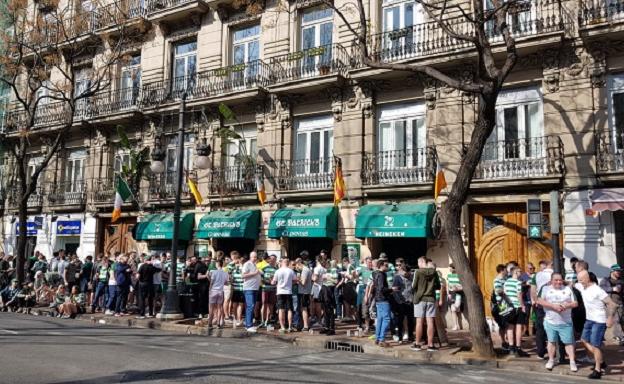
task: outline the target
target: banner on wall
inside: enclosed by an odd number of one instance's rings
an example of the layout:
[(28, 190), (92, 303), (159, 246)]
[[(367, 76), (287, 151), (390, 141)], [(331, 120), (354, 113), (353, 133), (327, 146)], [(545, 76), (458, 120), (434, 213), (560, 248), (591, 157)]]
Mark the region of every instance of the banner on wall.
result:
[(74, 220), (70, 221), (57, 221), (57, 230), (56, 232), (57, 236), (79, 236), (81, 233), (81, 224), (82, 224), (80, 220)]
[[(37, 236), (37, 224), (33, 221), (27, 221), (26, 225), (27, 225), (26, 237), (27, 236)], [(16, 235), (19, 235), (19, 222), (16, 222), (15, 231)]]

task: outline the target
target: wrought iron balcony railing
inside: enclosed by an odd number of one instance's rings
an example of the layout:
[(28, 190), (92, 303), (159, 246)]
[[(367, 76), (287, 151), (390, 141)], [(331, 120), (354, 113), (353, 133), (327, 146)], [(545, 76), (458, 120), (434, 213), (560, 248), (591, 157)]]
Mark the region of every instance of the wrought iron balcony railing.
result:
[[(405, 28), (374, 34), (371, 40), (371, 58), (376, 61), (385, 62), (396, 61), (440, 53), (455, 51), (462, 48), (473, 49), (474, 45), (451, 36), (435, 21), (426, 21)], [(518, 38), (538, 35), (551, 32), (562, 31), (564, 27), (564, 22), (559, 1), (555, 0), (529, 0), (516, 3), (508, 12), (507, 23), (514, 37)], [(456, 33), (472, 36), (475, 36), (474, 25), (463, 17), (454, 17), (444, 21)], [(486, 24), (486, 34), (491, 44), (503, 41), (502, 34), (494, 20)]]
[(140, 87), (111, 90), (97, 94), (91, 97), (76, 101), (76, 108), (74, 116), (77, 120), (108, 116), (109, 115), (124, 112), (130, 112), (139, 109), (141, 102), (141, 97), (142, 91)]
[(97, 23), (96, 28), (100, 29), (112, 27), (137, 19), (145, 17), (147, 14), (147, 7), (144, 0), (119, 0), (101, 7), (97, 11)]
[(217, 96), (233, 92), (242, 91), (265, 87), (270, 83), (270, 67), (260, 59), (249, 62), (197, 73), (192, 75), (152, 82), (144, 84), (142, 89), (143, 105), (148, 106), (153, 106), (163, 103), (178, 100), (186, 93), (187, 99), (197, 99)]
[(624, 2), (620, 1), (592, 0), (591, 1), (585, 0), (580, 3), (580, 5), (578, 18), (580, 27), (584, 27), (607, 22), (620, 21), (624, 20)]
[(112, 177), (108, 177), (95, 180), (93, 187), (93, 202), (102, 204), (105, 203), (110, 203), (110, 205), (113, 205), (116, 193), (114, 180)]
[(533, 178), (563, 175), (565, 168), (563, 152), (563, 145), (559, 136), (546, 136), (542, 137), (526, 138), (511, 140), (489, 142), (485, 145), (480, 162), (476, 168), (474, 178), (485, 180), (510, 179)]
[(341, 74), (348, 69), (350, 61), (347, 51), (339, 44), (332, 44), (307, 49), (274, 58), (271, 61), (273, 80), (277, 83), (323, 76)]
[(611, 130), (607, 131), (598, 132), (597, 165), (597, 169), (599, 173), (624, 172), (624, 131), (620, 130)]
[(83, 181), (65, 181), (61, 182), (50, 184), (47, 193), (47, 198), (50, 205), (58, 206), (59, 205), (84, 205), (86, 201), (86, 183)]
[(210, 195), (218, 195), (222, 196), (252, 193), (256, 193), (256, 186), (255, 179), (257, 174), (259, 178), (261, 172), (255, 164), (244, 165), (239, 165), (227, 166), (220, 168), (216, 168), (209, 171), (208, 178), (208, 186)]
[(67, 105), (63, 102), (50, 102), (43, 104), (39, 104), (34, 114), (34, 118), (32, 122), (30, 120), (30, 116), (27, 111), (20, 109), (12, 109), (6, 112), (5, 117), (5, 131), (8, 133), (19, 131), (28, 128), (40, 128), (68, 123), (71, 118)]
[(160, 12), (164, 10), (181, 6), (186, 4), (194, 2), (198, 0), (149, 0), (147, 8), (149, 14)]
[(305, 159), (288, 161), (282, 160), (280, 163), (277, 184), (278, 189), (286, 191), (293, 190), (316, 190), (331, 189), (334, 175), (333, 161), (329, 158), (315, 160)]
[(436, 160), (434, 147), (425, 147), (423, 148), (401, 150), (383, 151), (365, 154), (362, 169), (362, 183), (365, 185), (390, 185), (415, 184), (432, 182), (435, 176)]
[[(34, 192), (29, 196), (27, 204), (29, 209), (33, 209), (40, 208), (43, 204), (43, 187), (36, 187)], [(8, 206), (13, 208), (17, 208), (19, 204), (20, 195), (16, 187), (8, 189), (7, 194)]]
[[(148, 197), (150, 201), (169, 200), (175, 199), (176, 194), (177, 176), (177, 172), (169, 171), (162, 174), (154, 175), (151, 176), (149, 182)], [(181, 197), (184, 199), (190, 198), (191, 194), (185, 177), (182, 184)], [(189, 171), (189, 176), (196, 181), (196, 171)]]

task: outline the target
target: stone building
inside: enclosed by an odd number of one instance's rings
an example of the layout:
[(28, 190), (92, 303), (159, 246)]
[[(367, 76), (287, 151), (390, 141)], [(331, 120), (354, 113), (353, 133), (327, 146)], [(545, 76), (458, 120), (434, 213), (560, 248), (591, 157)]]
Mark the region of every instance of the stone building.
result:
[[(181, 237), (186, 255), (218, 250), (248, 252), (255, 249), (290, 257), (305, 249), (313, 255), (326, 248), (333, 256), (389, 254), (390, 258), (403, 257), (413, 264), (418, 256), (427, 255), (443, 268), (449, 265), (444, 237), (432, 237), (434, 172), (439, 163), (451, 186), (465, 145), (469, 144), (476, 108), (474, 97), (418, 75), (370, 69), (360, 63), (353, 37), (337, 14), (316, 1), (125, 0), (112, 4), (145, 30), (141, 42), (128, 50), (132, 58), (121, 66), (110, 90), (84, 103), (74, 130), (40, 180), (38, 191), (31, 198), (29, 232), (32, 248), (48, 253), (57, 248), (77, 249), (80, 256), (114, 250), (165, 250), (171, 247), (171, 211), (174, 202), (178, 111), (183, 93), (186, 97), (185, 169), (198, 184), (205, 203), (196, 207), (186, 185), (182, 192), (184, 212)], [(533, 0), (508, 17), (521, 57), (498, 100), (498, 126), (486, 146), (464, 211), (462, 231), (473, 267), (488, 298), (495, 264), (516, 259), (522, 266), (549, 257), (549, 191), (561, 191), (564, 257), (585, 258), (598, 275), (605, 275), (610, 264), (624, 261), (624, 217), (617, 197), (624, 180), (624, 11), (603, 1)], [(370, 38), (373, 55), (382, 61), (429, 64), (469, 80), (475, 60), (472, 47), (451, 38), (412, 1), (372, 0), (366, 2), (372, 32)], [(161, 146), (165, 153), (166, 172), (143, 179), (136, 201), (124, 205), (122, 219), (113, 224), (110, 220), (114, 195), (114, 175), (130, 160), (120, 146), (116, 126), (121, 124), (136, 148)], [(543, 200), (544, 240), (527, 240), (526, 202), (530, 197)], [(11, 253), (16, 240), (15, 202), (9, 185), (3, 224), (4, 250)], [(347, 187), (347, 199), (333, 208), (334, 155), (341, 159)], [(115, 34), (114, 18), (100, 18), (99, 7), (94, 8), (93, 27), (86, 33), (104, 40)], [(38, 123), (42, 132), (57, 125), (61, 106), (47, 105)], [(195, 148), (204, 142), (212, 146), (209, 170), (195, 169)], [(263, 183), (269, 200), (261, 207), (256, 194), (256, 179)], [(225, 104), (235, 113), (235, 121), (224, 121), (218, 105)], [(46, 147), (33, 147), (31, 162), (35, 163)], [(502, 45), (501, 35), (491, 27), (491, 43)], [(237, 138), (223, 138), (223, 126), (237, 133)], [(454, 18), (453, 26), (469, 30), (465, 22)], [(4, 172), (10, 172), (11, 158), (6, 158)], [(6, 123), (3, 128), (8, 135), (16, 134)]]

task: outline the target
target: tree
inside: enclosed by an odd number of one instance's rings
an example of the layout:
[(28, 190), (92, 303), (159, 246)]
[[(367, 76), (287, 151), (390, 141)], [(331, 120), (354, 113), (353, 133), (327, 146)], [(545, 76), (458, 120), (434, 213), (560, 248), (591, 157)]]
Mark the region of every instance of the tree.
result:
[[(90, 2), (92, 8), (84, 8), (80, 1), (76, 6), (60, 3), (56, 0), (40, 0), (36, 2), (38, 12), (34, 13), (27, 0), (9, 0), (6, 5), (5, 22), (9, 26), (0, 35), (0, 83), (10, 89), (12, 101), (0, 139), (14, 162), (15, 182), (19, 224), (17, 249), (15, 253), (17, 264), (17, 279), (22, 284), (25, 276), (27, 212), (29, 198), (37, 188), (39, 177), (63, 145), (73, 125), (84, 116), (88, 115), (92, 100), (109, 89), (114, 80), (115, 67), (127, 60), (126, 49), (140, 32), (126, 27), (126, 10), (110, 7), (98, 7), (97, 3)], [(31, 156), (30, 150), (36, 145), (46, 147), (41, 160), (29, 174), (28, 167)], [(117, 33), (102, 38), (97, 29), (117, 25)], [(90, 72), (85, 76), (80, 78), (78, 68), (92, 61)], [(55, 129), (39, 129), (56, 123)], [(43, 120), (51, 124), (41, 124)]]
[[(462, 208), (467, 198), (470, 184), (486, 143), (496, 124), (496, 101), (506, 79), (514, 67), (518, 58), (515, 40), (508, 22), (510, 16), (530, 3), (526, 1), (512, 0), (487, 0), (488, 8), (483, 0), (472, 0), (462, 5), (448, 0), (416, 0), (422, 7), (428, 17), (446, 34), (446, 38), (474, 47), (474, 71), (472, 79), (466, 80), (432, 66), (406, 63), (387, 63), (371, 52), (370, 28), (363, 0), (356, 0), (345, 5), (337, 4), (330, 0), (323, 0), (324, 4), (333, 9), (354, 37), (356, 45), (359, 49), (359, 59), (370, 68), (421, 73), (452, 88), (475, 95), (478, 103), (476, 120), (469, 144), (465, 149), (455, 181), (442, 208), (443, 227), (447, 236), (450, 256), (457, 270), (469, 272), (460, 274), (460, 278), (467, 301), (467, 316), (472, 337), (473, 351), (483, 357), (492, 357), (494, 353), (490, 332), (485, 317), (483, 297), (474, 275), (471, 270), (460, 233)], [(494, 45), (490, 41), (493, 36), (501, 38), (504, 49), (503, 57), (494, 58)], [(352, 23), (348, 17), (354, 13), (359, 23)], [(451, 14), (460, 16), (451, 18)]]

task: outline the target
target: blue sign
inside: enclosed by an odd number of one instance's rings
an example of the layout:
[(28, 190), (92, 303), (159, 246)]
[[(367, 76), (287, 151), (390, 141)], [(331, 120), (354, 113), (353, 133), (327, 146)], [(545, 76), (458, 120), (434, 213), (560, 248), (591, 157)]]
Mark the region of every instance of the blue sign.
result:
[(56, 231), (57, 236), (73, 236), (80, 235), (81, 231), (81, 220), (76, 220), (74, 221), (57, 221), (57, 233)]
[[(26, 224), (27, 226), (26, 236), (37, 236), (37, 225), (36, 223), (28, 220)], [(16, 235), (19, 235), (19, 222), (17, 222), (16, 225)]]

